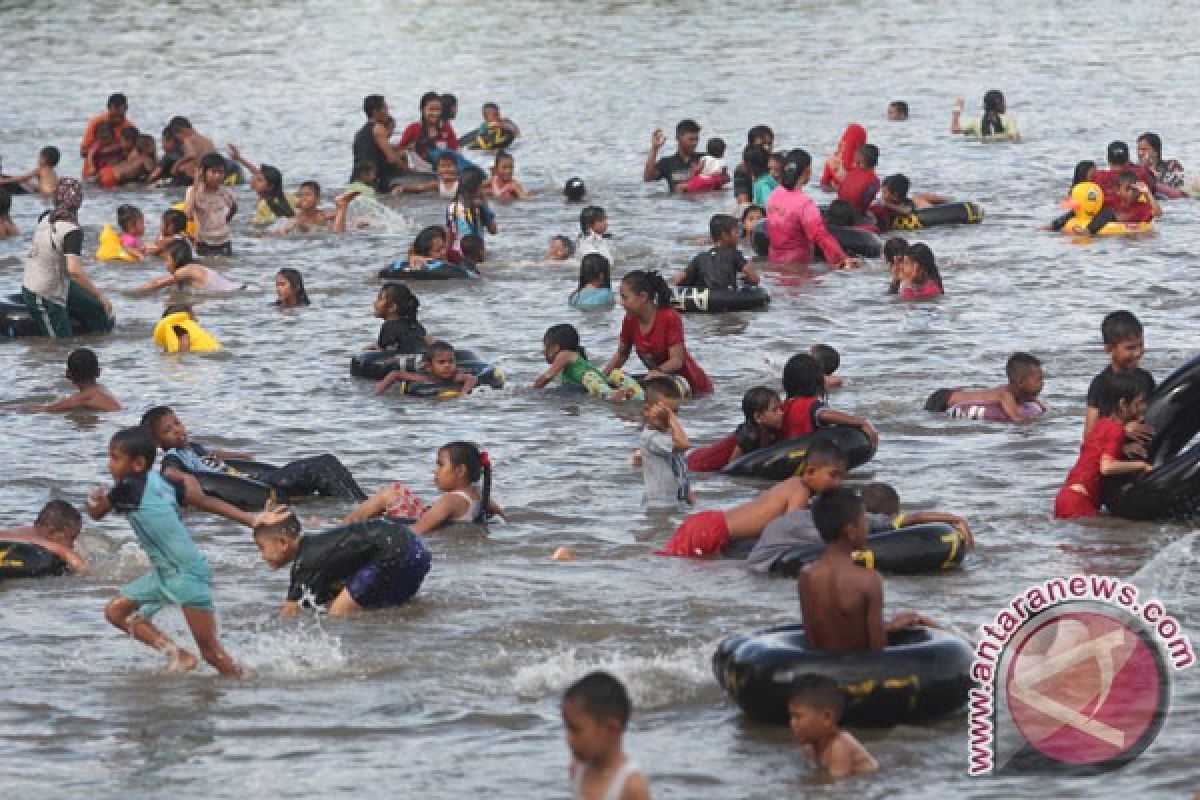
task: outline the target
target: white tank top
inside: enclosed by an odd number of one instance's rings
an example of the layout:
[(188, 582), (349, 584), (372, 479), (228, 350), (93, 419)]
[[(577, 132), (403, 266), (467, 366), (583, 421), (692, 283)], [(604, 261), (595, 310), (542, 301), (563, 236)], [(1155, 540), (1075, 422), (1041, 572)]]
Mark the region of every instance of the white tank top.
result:
[(243, 289), (245, 285), (231, 280), (215, 270), (203, 265), (199, 265), (206, 275), (206, 281), (203, 287), (199, 287), (204, 291), (213, 292), (230, 292)]
[[(640, 770), (633, 760), (627, 758), (625, 762), (612, 778), (601, 800), (619, 800), (620, 795), (629, 777)], [(572, 765), (572, 779), (573, 797), (577, 800), (585, 800), (582, 792), (584, 775), (587, 769), (585, 765), (577, 762)]]
[(461, 515), (455, 517), (453, 521), (458, 522), (474, 522), (480, 510), (480, 500), (473, 498), (471, 494), (464, 490), (456, 490), (450, 493), (461, 497), (468, 502), (468, 509)]

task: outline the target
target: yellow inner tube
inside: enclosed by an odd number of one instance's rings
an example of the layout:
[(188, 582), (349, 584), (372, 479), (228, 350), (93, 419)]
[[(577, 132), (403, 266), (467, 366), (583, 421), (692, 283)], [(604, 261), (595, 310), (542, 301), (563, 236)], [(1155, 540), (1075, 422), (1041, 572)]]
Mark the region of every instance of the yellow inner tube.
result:
[(121, 244), (118, 235), (110, 225), (105, 224), (99, 236), (99, 246), (95, 255), (96, 260), (103, 261), (123, 260), (128, 261), (140, 261), (139, 257), (126, 251)]
[(180, 352), (180, 338), (175, 329), (180, 328), (187, 334), (190, 352), (215, 352), (221, 349), (219, 341), (204, 329), (186, 312), (181, 311), (167, 316), (160, 320), (153, 331), (153, 341), (169, 353)]

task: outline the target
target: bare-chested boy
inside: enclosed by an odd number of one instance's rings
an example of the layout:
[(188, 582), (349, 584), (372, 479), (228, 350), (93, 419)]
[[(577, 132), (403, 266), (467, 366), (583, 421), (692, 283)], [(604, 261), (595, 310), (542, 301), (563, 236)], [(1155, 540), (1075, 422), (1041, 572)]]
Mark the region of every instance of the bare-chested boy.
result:
[(1037, 417), (1041, 412), (1032, 413), (1028, 404), (1033, 404), (1044, 412), (1045, 406), (1037, 399), (1044, 386), (1044, 377), (1041, 361), (1029, 353), (1017, 352), (1010, 356), (1006, 364), (1007, 384), (996, 388), (979, 390), (938, 389), (926, 401), (925, 410), (943, 412), (960, 405), (998, 405), (1011, 422), (1026, 422)]
[(196, 179), (200, 160), (203, 156), (217, 151), (211, 139), (195, 131), (187, 117), (176, 117), (171, 120), (169, 127), (182, 148), (182, 155), (175, 163), (172, 169), (172, 175), (185, 175)]
[(55, 170), (60, 160), (60, 151), (55, 146), (48, 146), (42, 148), (39, 152), (37, 165), (33, 171), (21, 176), (0, 176), (0, 188), (17, 186), (26, 191), (38, 193), (50, 197), (54, 196), (56, 190), (58, 177)]
[(7, 542), (25, 542), (35, 544), (59, 557), (65, 563), (71, 572), (85, 572), (87, 568), (86, 561), (74, 550), (74, 543), (81, 531), (82, 521), (80, 513), (69, 503), (63, 500), (52, 500), (43, 507), (32, 525), (8, 530), (0, 531), (0, 540)]
[(97, 355), (90, 348), (78, 348), (71, 351), (67, 358), (66, 379), (76, 386), (77, 393), (49, 405), (28, 407), (21, 409), (27, 412), (63, 412), (77, 410), (86, 410), (100, 412), (121, 411), (122, 405), (97, 381), (100, 371)]

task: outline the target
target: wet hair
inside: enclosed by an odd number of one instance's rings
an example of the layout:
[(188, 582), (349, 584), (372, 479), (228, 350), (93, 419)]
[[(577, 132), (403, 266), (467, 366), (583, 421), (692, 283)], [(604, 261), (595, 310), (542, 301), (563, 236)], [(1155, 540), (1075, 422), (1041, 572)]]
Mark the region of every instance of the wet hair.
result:
[(188, 221), (185, 212), (173, 208), (164, 211), (162, 218), (163, 233), (166, 234), (168, 228), (174, 234), (183, 234), (186, 230)]
[(146, 463), (145, 472), (153, 466), (157, 453), (157, 448), (146, 427), (138, 426), (117, 431), (110, 439), (110, 446), (132, 459), (141, 458), (145, 459)]
[(352, 168), (351, 181), (362, 181), (366, 175), (377, 173), (377, 169), (375, 163), (364, 161), (354, 162)]
[(481, 110), (486, 111), (490, 109), (499, 112), (499, 106), (494, 102), (488, 101), (483, 104)]
[(310, 303), (303, 280), (302, 274), (297, 269), (289, 267), (278, 269), (277, 276), (284, 278), (291, 287), (296, 297), (296, 301), (298, 305), (308, 306)]
[(582, 234), (587, 234), (591, 233), (593, 226), (599, 221), (607, 218), (606, 212), (602, 207), (596, 206), (586, 206), (581, 212), (579, 217), (580, 229)]
[(647, 404), (657, 399), (683, 400), (683, 392), (678, 382), (672, 377), (660, 375), (646, 380), (642, 384)]
[(448, 238), (445, 228), (441, 226), (435, 225), (422, 229), (414, 239), (413, 248), (414, 254), (426, 257), (430, 255), (433, 243), (436, 239), (441, 239), (445, 242)]
[(1132, 187), (1137, 183), (1138, 179), (1137, 173), (1129, 169), (1121, 171), (1118, 176), (1118, 184), (1119, 188), (1128, 188)]
[(932, 251), (925, 243), (916, 243), (910, 247), (907, 254), (916, 263), (927, 280), (932, 280), (944, 293), (944, 286)]
[(757, 212), (761, 214), (765, 217), (766, 212), (762, 206), (754, 204), (748, 204), (743, 210), (740, 218), (743, 225), (751, 212)]
[(152, 157), (157, 157), (157, 151), (156, 143), (152, 135), (144, 134), (139, 136), (136, 145), (136, 149), (146, 155)]
[(290, 218), (295, 216), (295, 212), (283, 189), (283, 178), (280, 170), (272, 165), (261, 164), (259, 171), (266, 185), (266, 192), (261, 196), (272, 213), (277, 217), (283, 217)]
[(711, 157), (716, 158), (720, 158), (724, 156), (726, 149), (726, 144), (724, 140), (718, 137), (714, 137), (707, 140), (706, 145), (706, 154)]
[(303, 531), (302, 524), (296, 514), (292, 513), (286, 517), (274, 523), (261, 525), (253, 529), (252, 533), (256, 539), (261, 536), (280, 536), (292, 540), (298, 539)]
[(1138, 137), (1137, 141), (1147, 143), (1155, 154), (1156, 162), (1162, 160), (1162, 144), (1161, 139), (1157, 134), (1150, 132), (1145, 132)]
[(87, 347), (73, 349), (67, 357), (66, 364), (67, 373), (75, 380), (88, 380), (93, 381), (98, 377), (100, 370), (98, 359), (94, 351)]
[(845, 487), (836, 487), (823, 492), (813, 499), (811, 506), (813, 521), (822, 539), (829, 544), (841, 538), (845, 527), (856, 522), (865, 510), (863, 501), (855, 490)]
[(804, 468), (839, 467), (845, 469), (848, 465), (848, 456), (842, 447), (831, 439), (818, 438), (809, 445), (804, 458)]
[(810, 673), (801, 675), (794, 680), (789, 688), (788, 705), (802, 705), (818, 711), (826, 711), (831, 712), (835, 726), (840, 724), (845, 709), (845, 697), (832, 677)]
[(213, 152), (205, 155), (200, 159), (199, 166), (201, 171), (206, 172), (211, 169), (219, 168), (223, 173), (227, 171), (227, 165), (224, 158), (218, 153)]
[(109, 109), (120, 108), (128, 108), (128, 101), (126, 95), (122, 93), (114, 93), (109, 96), (107, 100), (106, 107)]
[(699, 125), (693, 120), (689, 118), (681, 120), (676, 126), (675, 131), (676, 138), (688, 134), (699, 134), (701, 129)]
[(187, 117), (179, 116), (174, 116), (169, 122), (167, 128), (173, 136), (177, 137), (180, 131), (185, 130), (192, 130), (192, 125)]
[(493, 170), (504, 161), (511, 161), (515, 164), (515, 160), (511, 153), (504, 150), (500, 150), (495, 155), (493, 163)]
[(737, 235), (739, 232), (739, 221), (731, 215), (725, 214), (717, 214), (710, 217), (709, 228), (710, 236), (714, 241), (724, 234), (729, 233)]
[(1042, 368), (1042, 362), (1036, 357), (1026, 352), (1015, 352), (1007, 360), (1005, 369), (1007, 377), (1009, 381), (1015, 381), (1027, 374), (1032, 370)]
[(894, 109), (903, 117), (907, 119), (909, 115), (909, 106), (906, 101), (898, 100), (889, 103), (889, 107)]
[(1006, 131), (1001, 116), (1005, 108), (1005, 98), (1001, 91), (993, 89), (986, 92), (983, 98), (984, 113), (981, 122), (980, 131), (982, 136), (990, 136), (996, 134), (1002, 134)]
[(1074, 169), (1071, 188), (1078, 184), (1089, 180), (1089, 173), (1096, 169), (1096, 163), (1091, 160), (1081, 160), (1076, 165)]
[(769, 156), (766, 150), (760, 147), (752, 145), (747, 145), (743, 151), (743, 160), (752, 178), (758, 178), (768, 172)]
[(386, 306), (395, 306), (401, 319), (416, 321), (419, 308), (419, 300), (409, 287), (402, 283), (391, 282), (383, 285), (380, 290), (380, 294), (384, 297)]
[(587, 359), (586, 352), (580, 342), (579, 333), (573, 325), (563, 323), (552, 326), (545, 332), (543, 339), (544, 344), (552, 344), (563, 350), (577, 353), (582, 358)]
[(7, 217), (11, 210), (11, 193), (5, 188), (0, 185), (0, 216)]
[(773, 131), (769, 126), (760, 124), (750, 128), (747, 133), (747, 144), (752, 145), (758, 139), (767, 138), (773, 141), (774, 137)]
[(607, 258), (599, 253), (589, 253), (582, 258), (580, 263), (579, 280), (576, 295), (584, 288), (598, 278), (602, 278), (602, 287), (611, 288), (611, 266)]
[(883, 514), (892, 517), (898, 516), (900, 509), (900, 498), (898, 493), (892, 485), (881, 482), (873, 482), (865, 485), (859, 490), (865, 509), (869, 513)]
[(53, 531), (68, 531), (73, 530), (78, 531), (82, 525), (82, 518), (78, 510), (67, 501), (60, 499), (55, 499), (46, 503), (39, 512), (35, 520), (35, 524), (49, 529)]
[(320, 199), (321, 189), (319, 182), (312, 180), (306, 180), (299, 184), (299, 189), (309, 189), (314, 192), (318, 199)]
[(123, 141), (128, 141), (131, 145), (135, 145), (140, 135), (140, 131), (134, 126), (130, 125), (123, 128), (118, 137)]
[(593, 671), (571, 684), (563, 693), (563, 703), (574, 703), (579, 705), (588, 716), (599, 722), (616, 721), (622, 731), (626, 729), (632, 712), (632, 704), (624, 685), (615, 677), (605, 671)]
[(482, 479), (482, 486), (480, 492), (479, 511), (472, 523), (481, 524), (487, 521), (492, 482), (492, 469), (489, 458), (485, 458), (485, 453), (474, 443), (463, 441), (452, 441), (439, 448), (439, 453), (445, 453), (452, 465), (466, 467), (468, 483), (474, 484)]
[(563, 192), (569, 202), (581, 202), (586, 195), (586, 187), (582, 179), (577, 177), (572, 177), (565, 182)]
[(902, 200), (906, 199), (910, 188), (910, 180), (903, 174), (897, 173), (892, 175), (887, 176), (882, 183), (882, 188), (886, 188), (898, 198)]
[(182, 267), (193, 262), (194, 258), (191, 246), (185, 239), (177, 238), (168, 242), (164, 248), (165, 253), (170, 256), (176, 267)]
[(436, 340), (425, 349), (424, 356), (426, 363), (431, 362), (434, 356), (445, 353), (449, 353), (457, 362), (457, 354), (453, 346), (448, 342), (444, 340)]
[(439, 154), (434, 164), (435, 168), (444, 163), (448, 163), (454, 166), (456, 174), (459, 172), (458, 163), (453, 153), (449, 151), (446, 151)]
[(879, 156), (879, 148), (875, 145), (870, 143), (861, 145), (859, 152), (866, 167), (872, 169), (877, 165)]
[(366, 96), (363, 101), (363, 110), (365, 115), (369, 117), (376, 111), (382, 108), (386, 105), (385, 96), (378, 94), (372, 94)]
[(152, 407), (144, 412), (139, 422), (139, 426), (146, 430), (152, 435), (156, 426), (166, 417), (175, 415), (173, 408), (165, 405), (161, 405)]
[(142, 211), (135, 206), (127, 204), (123, 204), (117, 207), (116, 216), (118, 226), (123, 232), (127, 230), (138, 221), (144, 219)]
[(755, 416), (780, 403), (780, 398), (778, 392), (767, 387), (756, 387), (747, 391), (743, 396), (741, 403), (744, 420), (735, 431), (735, 440), (742, 453), (747, 453), (760, 448), (765, 440), (772, 441), (777, 437), (779, 432), (765, 428), (756, 421)]
[(799, 148), (789, 151), (785, 157), (782, 177), (780, 182), (783, 187), (790, 190), (795, 189), (799, 183), (801, 176), (811, 167), (811, 157), (805, 150)]
[(551, 241), (560, 243), (564, 248), (568, 257), (574, 256), (574, 243), (568, 236), (562, 235), (556, 235), (551, 238)]
[(847, 200), (839, 199), (832, 200), (824, 214), (824, 220), (829, 225), (845, 227), (853, 226), (857, 220), (857, 216), (853, 207)]
[(1117, 413), (1120, 401), (1132, 403), (1140, 396), (1144, 396), (1146, 391), (1145, 383), (1133, 372), (1113, 372), (1102, 379), (1098, 387), (1096, 406), (1101, 417), (1110, 417)]
[(39, 158), (44, 161), (48, 166), (53, 167), (57, 166), (60, 160), (61, 156), (59, 149), (53, 146), (45, 146), (39, 152)]
[(823, 398), (825, 394), (824, 373), (820, 362), (812, 355), (808, 353), (799, 353), (790, 358), (784, 367), (782, 382), (785, 393), (788, 398), (799, 397), (816, 397)]
[(455, 94), (449, 93), (442, 93), (439, 97), (442, 107), (442, 120), (449, 120), (455, 117), (458, 109), (458, 100)]
[(656, 270), (632, 270), (623, 277), (621, 283), (635, 293), (647, 295), (658, 308), (667, 308), (671, 306), (673, 301), (673, 293), (668, 283)]
[(840, 366), (840, 353), (833, 347), (824, 343), (819, 343), (812, 346), (809, 352), (819, 364), (823, 374), (827, 376), (835, 373)]
[(178, 144), (178, 139), (175, 132), (169, 124), (161, 130), (161, 138), (163, 142), (164, 151), (167, 151), (166, 140), (170, 139), (174, 141)]
[(419, 111), (423, 113), (424, 109), (431, 101), (436, 101), (441, 105), (442, 97), (437, 91), (427, 91), (420, 96), (419, 103)]
[(1132, 338), (1145, 336), (1142, 325), (1134, 313), (1124, 310), (1109, 313), (1104, 317), (1101, 327), (1102, 337), (1104, 344), (1111, 346)]
[(482, 169), (475, 167), (470, 167), (462, 172), (457, 191), (458, 198), (477, 197), (486, 180), (486, 176)]
[(194, 311), (192, 305), (185, 303), (174, 303), (166, 306), (161, 317), (165, 319), (165, 318), (177, 313), (185, 313), (194, 316)]
[(480, 236), (473, 234), (468, 234), (463, 236), (459, 244), (459, 248), (465, 261), (473, 265), (482, 263), (485, 259), (486, 253), (484, 240)]

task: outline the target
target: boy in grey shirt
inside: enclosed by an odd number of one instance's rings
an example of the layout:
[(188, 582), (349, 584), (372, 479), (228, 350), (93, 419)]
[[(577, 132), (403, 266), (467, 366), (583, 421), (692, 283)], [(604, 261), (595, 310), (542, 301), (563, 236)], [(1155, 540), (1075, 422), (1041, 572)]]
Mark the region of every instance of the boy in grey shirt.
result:
[(694, 503), (685, 458), (690, 443), (677, 415), (683, 392), (672, 378), (658, 377), (646, 381), (644, 385), (645, 397), (644, 426), (640, 439), (640, 460), (643, 473), (645, 505), (652, 507), (672, 507), (681, 508)]

